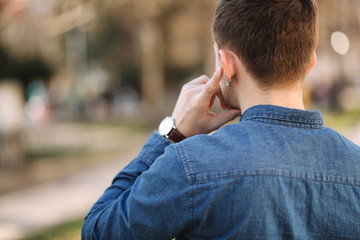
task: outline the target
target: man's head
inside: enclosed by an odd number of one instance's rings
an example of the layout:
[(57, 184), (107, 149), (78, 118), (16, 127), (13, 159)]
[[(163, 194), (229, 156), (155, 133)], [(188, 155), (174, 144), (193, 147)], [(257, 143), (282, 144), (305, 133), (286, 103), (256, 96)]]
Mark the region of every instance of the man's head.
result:
[(261, 89), (282, 88), (295, 84), (299, 81), (303, 80), (312, 62), (317, 42), (317, 19), (318, 15), (317, 6), (315, 0), (221, 0), (218, 5), (213, 23), (213, 36), (218, 49), (229, 50), (236, 54), (244, 66), (246, 70)]

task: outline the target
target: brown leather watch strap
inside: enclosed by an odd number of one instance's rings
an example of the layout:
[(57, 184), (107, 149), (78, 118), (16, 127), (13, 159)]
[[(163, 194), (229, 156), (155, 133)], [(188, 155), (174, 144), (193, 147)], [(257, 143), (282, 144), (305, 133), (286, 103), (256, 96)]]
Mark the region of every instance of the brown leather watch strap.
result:
[(187, 138), (183, 135), (175, 128), (169, 135), (168, 138), (174, 142), (177, 143)]

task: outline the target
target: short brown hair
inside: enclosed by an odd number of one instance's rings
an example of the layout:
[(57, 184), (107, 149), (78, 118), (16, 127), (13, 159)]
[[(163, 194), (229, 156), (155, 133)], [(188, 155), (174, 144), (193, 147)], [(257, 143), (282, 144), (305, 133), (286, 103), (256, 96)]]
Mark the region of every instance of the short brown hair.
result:
[(213, 23), (213, 32), (214, 38), (220, 49), (227, 49), (235, 52), (244, 64), (247, 70), (258, 82), (261, 87), (266, 89), (275, 86), (287, 86), (293, 83), (297, 79), (305, 77), (306, 72), (312, 61), (312, 55), (317, 45), (318, 33), (317, 18), (318, 20), (318, 10), (315, 0), (221, 0), (217, 7)]

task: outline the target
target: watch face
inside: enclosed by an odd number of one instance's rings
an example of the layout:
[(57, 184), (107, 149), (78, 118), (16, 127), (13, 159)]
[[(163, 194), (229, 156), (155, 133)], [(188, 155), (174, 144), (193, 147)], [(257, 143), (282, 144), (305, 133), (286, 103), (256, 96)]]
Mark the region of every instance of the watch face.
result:
[(167, 117), (160, 123), (159, 128), (159, 134), (163, 136), (170, 134), (171, 130), (172, 131), (174, 125), (174, 121), (171, 117)]

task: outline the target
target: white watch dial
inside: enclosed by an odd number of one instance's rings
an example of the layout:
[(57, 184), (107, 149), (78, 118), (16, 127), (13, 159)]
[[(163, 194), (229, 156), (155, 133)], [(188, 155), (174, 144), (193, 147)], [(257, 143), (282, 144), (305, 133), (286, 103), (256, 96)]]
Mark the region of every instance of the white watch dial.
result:
[(167, 136), (171, 132), (174, 127), (174, 119), (170, 117), (167, 117), (160, 123), (159, 128), (158, 130), (160, 135), (165, 136)]

